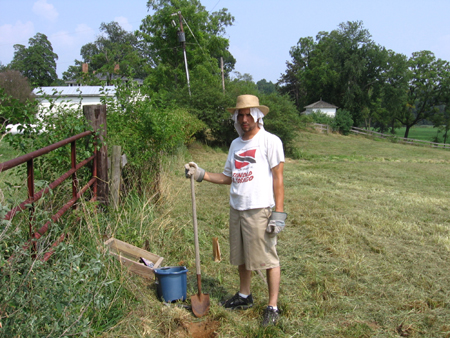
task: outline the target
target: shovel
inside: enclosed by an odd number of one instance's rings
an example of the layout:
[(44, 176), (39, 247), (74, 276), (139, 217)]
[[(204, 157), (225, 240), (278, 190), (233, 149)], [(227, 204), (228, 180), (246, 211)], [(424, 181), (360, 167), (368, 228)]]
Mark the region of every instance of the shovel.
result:
[(201, 275), (200, 258), (199, 249), (198, 232), (197, 225), (196, 204), (195, 200), (194, 179), (194, 175), (191, 175), (191, 186), (192, 206), (193, 216), (194, 232), (195, 242), (196, 270), (197, 276), (198, 294), (191, 296), (191, 302), (192, 310), (195, 316), (199, 318), (203, 316), (208, 313), (210, 305), (210, 301), (209, 294), (202, 294), (201, 289)]

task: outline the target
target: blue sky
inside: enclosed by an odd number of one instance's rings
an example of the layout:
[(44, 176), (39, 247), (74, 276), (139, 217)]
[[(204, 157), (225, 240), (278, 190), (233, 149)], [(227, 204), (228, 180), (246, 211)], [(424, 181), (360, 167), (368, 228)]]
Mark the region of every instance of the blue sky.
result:
[[(450, 0), (444, 0), (377, 0), (373, 1), (361, 0), (312, 0), (200, 0), (209, 12), (226, 7), (235, 18), (234, 26), (227, 28), (226, 36), (230, 41), (230, 50), (237, 61), (235, 70), (242, 74), (249, 73), (256, 82), (264, 78), (275, 83), (286, 70), (286, 61), (290, 60), (289, 49), (298, 42), (299, 38), (310, 36), (315, 37), (318, 32), (335, 30), (340, 23), (348, 21), (362, 21), (376, 43), (409, 57), (414, 51), (429, 50), (435, 53), (436, 57), (450, 61)], [(101, 23), (115, 21), (119, 22), (123, 28), (130, 31), (138, 29), (141, 21), (148, 13), (145, 0), (0, 0), (0, 62), (5, 65), (10, 62), (13, 56), (13, 44), (21, 44), (28, 45), (28, 39), (39, 33), (46, 34), (59, 58), (57, 65), (57, 72), (60, 77), (67, 67), (73, 64), (74, 59), (80, 59), (80, 47), (95, 40)]]

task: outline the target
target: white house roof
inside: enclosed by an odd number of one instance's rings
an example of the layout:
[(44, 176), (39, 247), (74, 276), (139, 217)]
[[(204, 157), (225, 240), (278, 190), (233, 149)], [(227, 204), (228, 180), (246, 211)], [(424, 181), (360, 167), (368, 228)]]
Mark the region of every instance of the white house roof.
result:
[(329, 108), (338, 108), (338, 107), (334, 105), (321, 100), (320, 100), (316, 102), (304, 107), (304, 108), (308, 109), (312, 109)]
[(42, 87), (34, 89), (33, 92), (37, 97), (42, 96), (52, 96), (75, 97), (80, 97), (78, 96), (87, 97), (109, 96), (113, 96), (116, 90), (115, 86), (60, 86), (58, 87)]

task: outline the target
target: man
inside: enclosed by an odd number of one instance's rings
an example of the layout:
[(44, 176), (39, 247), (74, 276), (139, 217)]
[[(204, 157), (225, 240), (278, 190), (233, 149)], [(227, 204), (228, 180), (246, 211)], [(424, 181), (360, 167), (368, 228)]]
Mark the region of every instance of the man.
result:
[(230, 261), (232, 265), (237, 265), (240, 279), (240, 290), (233, 297), (222, 304), (227, 309), (246, 309), (253, 306), (253, 298), (250, 290), (252, 271), (265, 269), (267, 274), (269, 297), (268, 305), (264, 312), (262, 326), (276, 324), (280, 312), (277, 306), (280, 281), (280, 264), (276, 249), (277, 239), (277, 233), (284, 228), (286, 215), (283, 210), (284, 200), (283, 168), (285, 159), (281, 140), (276, 136), (266, 131), (263, 126), (263, 118), (269, 111), (268, 107), (259, 105), (259, 99), (252, 95), (242, 95), (237, 98), (236, 107), (226, 109), (231, 112), (239, 137), (232, 142), (223, 173), (210, 173), (199, 167), (193, 161), (185, 165), (186, 177), (193, 175), (198, 182), (205, 180), (213, 183), (230, 185)]

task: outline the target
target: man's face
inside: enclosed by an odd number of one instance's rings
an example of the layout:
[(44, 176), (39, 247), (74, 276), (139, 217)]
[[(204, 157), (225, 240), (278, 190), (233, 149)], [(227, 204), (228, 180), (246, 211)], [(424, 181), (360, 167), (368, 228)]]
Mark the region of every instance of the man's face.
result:
[(257, 123), (254, 120), (250, 113), (250, 108), (245, 108), (239, 110), (237, 118), (240, 125), (242, 129), (245, 133), (251, 131), (257, 127)]

